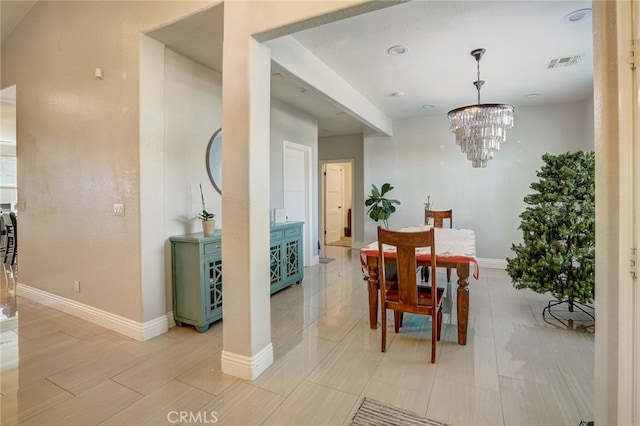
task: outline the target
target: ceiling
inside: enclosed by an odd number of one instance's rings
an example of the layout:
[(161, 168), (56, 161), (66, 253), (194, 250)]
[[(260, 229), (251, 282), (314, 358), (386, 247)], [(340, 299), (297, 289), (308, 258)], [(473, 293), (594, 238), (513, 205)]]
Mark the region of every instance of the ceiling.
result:
[[(440, 115), (445, 119), (448, 110), (477, 102), (477, 92), (472, 83), (477, 79), (476, 61), (469, 53), (475, 48), (485, 48), (486, 53), (480, 62), (481, 79), (486, 81), (480, 94), (483, 103), (509, 103), (517, 107), (585, 100), (593, 94), (593, 67), (592, 22), (590, 17), (576, 22), (566, 19), (567, 15), (576, 10), (591, 8), (591, 1), (409, 1), (298, 32), (290, 35), (393, 120), (426, 115)], [(222, 45), (223, 5), (218, 5), (167, 26), (147, 33), (174, 51), (217, 71), (222, 71)], [(273, 63), (272, 96), (317, 117), (320, 137), (363, 132), (363, 125), (351, 116), (348, 110), (340, 107), (300, 79)], [(2, 0), (2, 34), (4, 40), (7, 18), (5, 3), (35, 3), (31, 2), (9, 2)], [(560, 60), (557, 68), (548, 68), (549, 62), (559, 58), (578, 58), (574, 65), (563, 66), (570, 61)], [(407, 47), (406, 54), (390, 55), (387, 49), (399, 45)], [(21, 9), (8, 14), (21, 18), (29, 8), (24, 4)]]

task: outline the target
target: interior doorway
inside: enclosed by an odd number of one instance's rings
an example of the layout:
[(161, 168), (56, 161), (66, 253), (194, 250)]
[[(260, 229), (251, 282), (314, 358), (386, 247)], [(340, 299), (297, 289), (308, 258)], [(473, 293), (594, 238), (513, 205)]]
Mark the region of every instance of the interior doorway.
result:
[(353, 226), (353, 160), (337, 160), (333, 161), (323, 162), (322, 169), (322, 210), (323, 237), (324, 245), (351, 247), (351, 238)]
[(310, 147), (292, 142), (284, 141), (283, 150), (284, 157), (283, 162), (283, 206), (287, 211), (287, 220), (304, 222), (303, 228), (304, 266), (312, 266), (313, 243), (312, 232), (312, 205), (311, 162), (312, 152)]

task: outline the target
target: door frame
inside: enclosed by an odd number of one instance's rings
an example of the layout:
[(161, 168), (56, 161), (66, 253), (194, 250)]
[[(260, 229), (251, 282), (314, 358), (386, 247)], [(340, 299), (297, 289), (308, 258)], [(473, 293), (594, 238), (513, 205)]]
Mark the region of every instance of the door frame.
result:
[[(355, 222), (359, 219), (353, 213), (353, 208), (355, 200), (354, 197), (355, 193), (354, 180), (354, 169), (355, 163), (354, 159), (334, 159), (330, 160), (320, 160), (318, 169), (320, 175), (318, 181), (320, 199), (318, 227), (318, 235), (324, 236), (325, 210), (325, 190), (324, 173), (325, 165), (330, 164), (338, 164), (349, 163), (351, 171), (350, 182), (351, 180), (351, 194), (352, 218), (352, 242), (353, 240), (353, 230), (355, 227)], [(321, 241), (325, 241), (323, 237)], [(344, 178), (343, 180), (343, 186), (344, 184)]]
[[(322, 240), (324, 245), (327, 245), (326, 232), (327, 227), (326, 222), (326, 209), (327, 205), (326, 200), (326, 192), (327, 188), (326, 181), (326, 172), (327, 166), (340, 164), (340, 184), (341, 185), (340, 192), (340, 203), (343, 207), (345, 203), (344, 196), (344, 167), (341, 166), (342, 163), (326, 163), (322, 165), (322, 177), (323, 183), (322, 190), (323, 208), (322, 221), (323, 225)], [(339, 213), (340, 221), (339, 230), (340, 238), (342, 237), (344, 225), (344, 210)]]
[(313, 256), (313, 231), (312, 214), (313, 208), (312, 185), (312, 147), (285, 140), (283, 142), (283, 186), (282, 190), (283, 202), (283, 207), (285, 207), (285, 194), (286, 170), (286, 155), (288, 150), (293, 150), (300, 151), (304, 154), (305, 170), (305, 181), (304, 185), (305, 191), (305, 222), (303, 228), (304, 266), (311, 266), (320, 262), (318, 256)]

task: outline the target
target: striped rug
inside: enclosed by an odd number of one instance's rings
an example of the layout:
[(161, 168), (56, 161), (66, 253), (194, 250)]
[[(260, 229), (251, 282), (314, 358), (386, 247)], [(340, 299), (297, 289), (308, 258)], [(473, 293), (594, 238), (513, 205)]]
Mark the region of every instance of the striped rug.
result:
[(429, 419), (409, 411), (386, 405), (384, 403), (368, 398), (364, 398), (359, 408), (351, 421), (350, 425), (355, 426), (402, 426), (406, 425), (411, 426), (448, 426), (447, 424)]

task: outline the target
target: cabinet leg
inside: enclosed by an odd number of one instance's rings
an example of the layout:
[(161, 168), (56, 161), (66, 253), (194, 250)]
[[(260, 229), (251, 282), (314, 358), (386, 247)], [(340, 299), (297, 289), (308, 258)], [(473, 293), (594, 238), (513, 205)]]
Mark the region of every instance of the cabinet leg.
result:
[(196, 330), (201, 333), (208, 331), (209, 325), (207, 324), (200, 327), (197, 327), (196, 325)]

